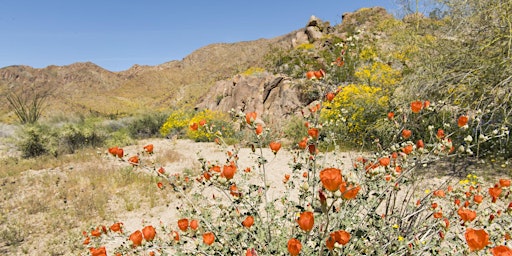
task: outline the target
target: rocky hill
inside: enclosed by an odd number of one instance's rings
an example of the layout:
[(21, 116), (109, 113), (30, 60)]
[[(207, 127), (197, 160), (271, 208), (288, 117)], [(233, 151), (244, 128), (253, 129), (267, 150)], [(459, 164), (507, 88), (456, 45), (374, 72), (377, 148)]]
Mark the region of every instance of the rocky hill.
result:
[[(304, 28), (276, 38), (234, 43), (222, 43), (209, 45), (201, 48), (179, 61), (172, 61), (156, 66), (144, 66), (134, 65), (130, 69), (119, 72), (111, 72), (91, 63), (76, 63), (66, 66), (50, 66), (38, 69), (27, 66), (11, 66), (0, 69), (0, 97), (12, 92), (28, 94), (34, 91), (46, 90), (52, 93), (44, 116), (54, 116), (76, 114), (84, 115), (93, 114), (104, 116), (117, 117), (150, 110), (162, 110), (177, 106), (211, 106), (212, 102), (217, 102), (219, 97), (224, 97), (222, 110), (228, 109), (241, 102), (236, 100), (227, 102), (225, 95), (209, 92), (209, 90), (218, 91), (222, 89), (210, 87), (225, 84), (233, 83), (233, 77), (251, 67), (263, 67), (266, 54), (274, 48), (291, 48), (304, 43), (317, 41), (327, 34), (332, 33), (341, 34), (349, 28), (368, 25), (361, 20), (357, 13), (344, 14), (343, 23), (333, 28), (329, 23), (312, 17)], [(14, 114), (10, 112), (6, 100), (1, 100), (0, 105), (0, 121), (9, 122), (15, 120)], [(271, 92), (270, 97), (253, 104), (252, 108), (263, 109), (273, 104), (269, 100), (284, 100), (278, 96), (274, 97)], [(260, 88), (261, 93), (260, 97), (264, 97), (264, 81), (275, 79), (267, 77), (262, 80), (252, 79), (248, 87)], [(299, 103), (279, 102), (279, 112), (293, 112)], [(372, 12), (379, 17), (389, 15), (383, 8), (371, 8)], [(279, 90), (286, 90), (290, 87), (279, 86)], [(246, 80), (240, 85), (248, 84)], [(277, 85), (283, 85), (282, 81)], [(264, 108), (263, 103), (268, 104)]]

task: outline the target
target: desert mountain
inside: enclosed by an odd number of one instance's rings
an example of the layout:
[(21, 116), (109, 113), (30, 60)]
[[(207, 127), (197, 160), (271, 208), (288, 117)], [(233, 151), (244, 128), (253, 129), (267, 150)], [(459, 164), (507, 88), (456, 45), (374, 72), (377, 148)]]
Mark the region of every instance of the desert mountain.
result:
[[(292, 32), (275, 38), (233, 43), (222, 43), (209, 45), (195, 51), (180, 61), (172, 61), (156, 66), (144, 66), (134, 65), (130, 69), (119, 72), (111, 72), (91, 63), (76, 63), (65, 66), (50, 66), (38, 69), (27, 66), (11, 66), (0, 69), (0, 93), (2, 97), (11, 92), (30, 94), (34, 90), (48, 90), (53, 92), (44, 115), (53, 116), (76, 114), (95, 114), (112, 117), (129, 115), (139, 111), (162, 110), (177, 106), (192, 106), (217, 107), (211, 105), (214, 100), (211, 95), (215, 91), (220, 89), (211, 87), (233, 83), (233, 77), (251, 67), (263, 67), (267, 53), (276, 48), (291, 48), (304, 43), (320, 40), (327, 33), (341, 33), (356, 26), (366, 26), (357, 17), (357, 13), (344, 14), (343, 23), (334, 27), (312, 16), (304, 28)], [(15, 116), (9, 110), (6, 99), (0, 102), (0, 121), (11, 122)], [(256, 86), (245, 81), (238, 84), (250, 84), (245, 91), (260, 87), (263, 94), (266, 79), (271, 84), (274, 78), (261, 78), (264, 80), (252, 79), (253, 83), (260, 84)], [(279, 103), (281, 114), (284, 104), (287, 112), (294, 111), (296, 103)], [(378, 16), (389, 16), (383, 8), (372, 8), (373, 12)], [(228, 109), (241, 102), (233, 101), (229, 104), (225, 101), (220, 109)], [(289, 86), (279, 87), (279, 90), (287, 90)], [(265, 99), (267, 106), (275, 105)], [(280, 94), (269, 99), (280, 99)], [(266, 107), (253, 105), (255, 109)], [(276, 83), (283, 85), (288, 83)], [(257, 103), (263, 103), (263, 99)]]

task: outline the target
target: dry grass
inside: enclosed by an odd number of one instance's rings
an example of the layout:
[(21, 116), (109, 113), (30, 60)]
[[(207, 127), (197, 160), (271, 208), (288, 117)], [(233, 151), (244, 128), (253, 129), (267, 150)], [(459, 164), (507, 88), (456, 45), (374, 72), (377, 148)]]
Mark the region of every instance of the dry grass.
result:
[[(34, 159), (22, 159), (12, 158), (2, 159), (2, 167), (0, 171), (0, 254), (35, 255), (77, 255), (82, 248), (81, 244), (83, 239), (80, 235), (83, 230), (89, 230), (99, 223), (117, 221), (120, 215), (126, 212), (168, 204), (170, 200), (169, 193), (162, 193), (157, 187), (148, 184), (156, 184), (156, 177), (141, 170), (137, 170), (94, 150), (88, 149), (69, 156), (51, 157), (42, 157)], [(157, 158), (166, 161), (179, 161), (180, 155), (170, 151)]]

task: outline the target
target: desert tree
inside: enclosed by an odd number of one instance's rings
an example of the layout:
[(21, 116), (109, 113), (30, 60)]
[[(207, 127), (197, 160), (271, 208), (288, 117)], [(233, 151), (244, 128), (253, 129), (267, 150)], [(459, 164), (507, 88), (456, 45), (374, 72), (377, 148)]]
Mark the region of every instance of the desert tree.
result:
[(52, 95), (52, 89), (44, 89), (32, 87), (28, 88), (24, 87), (17, 91), (12, 91), (8, 92), (5, 96), (8, 103), (10, 107), (18, 119), (22, 124), (32, 124), (37, 122), (41, 116), (47, 103), (48, 98)]

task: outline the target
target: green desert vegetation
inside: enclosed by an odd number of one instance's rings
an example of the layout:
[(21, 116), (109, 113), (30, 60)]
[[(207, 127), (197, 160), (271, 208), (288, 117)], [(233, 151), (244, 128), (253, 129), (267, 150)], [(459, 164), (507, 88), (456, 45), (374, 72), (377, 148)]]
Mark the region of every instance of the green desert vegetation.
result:
[[(194, 70), (184, 70), (181, 82), (188, 83), (188, 87), (159, 88), (170, 98), (157, 106), (145, 106), (161, 93), (148, 86), (142, 88), (153, 93), (139, 103), (136, 99), (141, 90), (134, 90), (142, 79), (130, 82), (127, 89), (117, 88), (120, 96), (103, 109), (90, 110), (85, 106), (82, 115), (41, 118), (48, 94), (32, 94), (32, 98), (19, 94), (8, 94), (7, 99), (17, 118), (17, 132), (0, 136), (1, 141), (17, 149), (16, 153), (0, 159), (0, 254), (60, 255), (85, 253), (82, 231), (91, 232), (98, 224), (120, 222), (127, 212), (149, 213), (155, 207), (169, 205), (175, 198), (182, 197), (181, 190), (160, 190), (156, 185), (163, 177), (154, 173), (164, 164), (181, 162), (184, 157), (179, 150), (161, 149), (152, 156), (142, 151), (142, 143), (149, 139), (189, 139), (201, 142), (212, 142), (219, 138), (231, 145), (266, 145), (278, 139), (289, 150), (300, 150), (300, 141), (307, 137), (312, 145), (323, 152), (350, 151), (362, 152), (375, 162), (396, 152), (403, 155), (409, 146), (415, 150), (402, 177), (394, 172), (388, 179), (404, 184), (418, 173), (423, 177), (451, 175), (450, 179), (459, 179), (463, 182), (480, 184), (486, 191), (496, 177), (511, 177), (510, 161), (512, 145), (509, 135), (512, 106), (512, 52), (512, 1), (453, 0), (440, 2), (443, 7), (430, 16), (413, 13), (398, 19), (372, 7), (355, 12), (348, 23), (343, 22), (333, 27), (333, 32), (314, 42), (299, 45), (292, 49), (279, 47), (261, 54), (251, 63), (243, 63), (237, 67), (226, 64), (227, 72), (218, 71), (223, 66), (203, 61), (218, 73), (197, 74)], [(233, 125), (233, 115), (207, 110), (193, 110), (195, 104), (215, 80), (228, 78), (237, 72), (249, 76), (267, 72), (283, 74), (291, 78), (305, 106), (305, 114), (267, 126), (260, 137), (253, 137), (257, 127), (247, 128), (244, 120)], [(370, 221), (391, 234), (379, 240), (386, 246), (366, 249), (366, 253), (407, 254), (408, 242), (414, 242), (416, 252), (427, 254), (445, 253), (446, 243), (441, 241), (422, 247), (414, 238), (414, 230), (422, 229), (421, 223), (404, 218), (412, 211), (408, 204), (391, 218), (401, 219), (412, 228), (401, 233), (397, 223), (372, 216)], [(326, 250), (325, 239), (330, 232), (315, 230), (318, 240), (295, 229), (294, 234), (314, 245), (309, 248), (302, 244), (303, 252), (363, 254), (364, 239), (377, 236), (360, 225), (351, 235), (360, 239), (347, 247), (338, 247), (336, 253)], [(360, 178), (364, 191), (376, 191), (393, 210), (398, 193), (382, 179), (372, 186), (375, 176)], [(286, 243), (290, 237), (281, 236), (261, 253), (292, 253)], [(366, 197), (352, 201), (343, 201), (342, 205), (366, 211), (377, 204)], [(461, 254), (468, 253), (465, 240), (455, 233), (451, 237), (456, 245), (447, 246)], [(107, 155), (107, 147), (124, 147), (127, 153), (123, 160)], [(188, 178), (209, 171), (206, 164), (182, 171)], [(422, 211), (430, 213), (434, 197), (422, 191), (425, 195), (421, 202)], [(313, 150), (308, 154), (291, 165), (299, 171), (308, 166)], [(323, 207), (308, 186), (302, 199), (311, 201), (313, 207)], [(199, 216), (189, 207), (183, 217), (209, 219), (214, 224), (223, 218)], [(306, 210), (304, 206), (284, 205), (293, 209), (279, 221), (284, 226), (297, 210)], [(234, 240), (234, 235), (224, 228), (213, 228), (225, 242)], [(306, 72), (321, 70), (326, 74), (319, 79), (306, 79)], [(252, 248), (267, 242), (267, 233), (258, 233)], [(200, 249), (213, 254), (217, 251), (232, 253), (226, 249), (202, 245)], [(134, 166), (125, 160), (134, 155), (139, 155), (144, 163)], [(155, 74), (151, 81), (156, 84), (165, 79), (152, 69), (144, 75)], [(323, 185), (318, 177), (307, 180), (313, 189)], [(407, 187), (409, 204), (415, 197), (411, 187), (418, 186), (419, 182)], [(333, 220), (338, 226), (348, 229), (354, 223)], [(417, 154), (420, 139), (430, 151)], [(298, 181), (288, 183), (291, 189), (305, 187), (304, 183)], [(446, 210), (445, 217), (457, 218), (456, 210)], [(237, 193), (222, 185), (219, 194)], [(265, 166), (265, 158), (261, 157), (252, 166)], [(320, 127), (319, 135), (308, 131), (315, 125)], [(439, 227), (430, 215), (426, 214), (431, 226)], [(296, 171), (291, 179), (300, 179), (305, 175)], [(122, 249), (128, 253), (143, 253), (127, 247)], [(245, 250), (248, 246), (238, 243), (232, 247)], [(121, 113), (114, 110), (121, 104), (127, 104)], [(171, 95), (181, 95), (185, 100), (170, 99)], [(257, 224), (263, 230), (270, 230), (269, 225)], [(242, 214), (257, 216), (253, 209)], [(356, 169), (364, 174), (366, 168), (359, 165)], [(229, 221), (237, 219), (222, 211)], [(504, 218), (510, 218), (510, 211), (504, 211)], [(99, 247), (103, 241), (97, 240), (92, 244)], [(425, 237), (434, 239), (432, 234), (422, 233)], [(155, 249), (148, 242), (144, 248)], [(318, 171), (305, 176), (318, 176)], [(319, 165), (309, 169), (320, 171)], [(257, 203), (266, 203), (262, 196)], [(478, 228), (483, 220), (471, 227)], [(245, 238), (255, 233), (243, 233)], [(425, 162), (429, 168), (420, 168)], [(168, 181), (178, 182), (171, 176)], [(185, 237), (194, 233), (181, 233)], [(383, 197), (386, 191), (392, 196)], [(173, 246), (180, 243), (168, 242)]]

